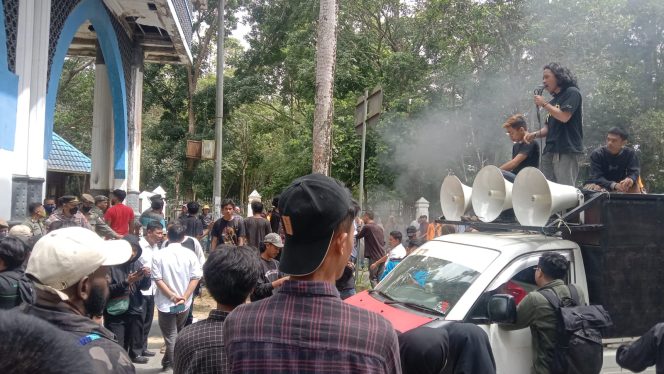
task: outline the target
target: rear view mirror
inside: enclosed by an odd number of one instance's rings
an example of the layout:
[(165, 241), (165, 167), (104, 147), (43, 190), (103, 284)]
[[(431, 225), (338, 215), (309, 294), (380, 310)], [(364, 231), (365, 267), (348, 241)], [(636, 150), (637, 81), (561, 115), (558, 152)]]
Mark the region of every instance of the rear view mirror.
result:
[(488, 315), (491, 322), (512, 324), (516, 322), (516, 304), (513, 296), (504, 294), (498, 294), (491, 297), (488, 304)]

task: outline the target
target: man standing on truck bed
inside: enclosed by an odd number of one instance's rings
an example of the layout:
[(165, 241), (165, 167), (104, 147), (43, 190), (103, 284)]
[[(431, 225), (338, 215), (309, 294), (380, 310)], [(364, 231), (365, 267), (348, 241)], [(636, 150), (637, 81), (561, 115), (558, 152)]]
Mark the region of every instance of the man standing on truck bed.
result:
[[(550, 289), (561, 299), (571, 297), (571, 293), (563, 280), (568, 273), (569, 263), (565, 257), (558, 253), (550, 252), (542, 255), (535, 271), (535, 283), (539, 288), (526, 296), (517, 307), (517, 321), (513, 324), (501, 324), (500, 326), (507, 330), (517, 330), (527, 327), (531, 329), (533, 353), (533, 367), (530, 373), (537, 374), (549, 374), (549, 368), (553, 360), (556, 337), (557, 316), (553, 307), (540, 291), (544, 289)], [(580, 289), (577, 288), (580, 303), (585, 304), (585, 299)]]
[(546, 111), (545, 126), (540, 130), (529, 133), (525, 136), (525, 142), (529, 143), (538, 138), (547, 138), (541, 160), (541, 170), (548, 180), (558, 183), (575, 186), (579, 168), (578, 163), (583, 153), (582, 106), (582, 97), (577, 85), (576, 77), (567, 68), (555, 63), (551, 63), (543, 67), (543, 88), (553, 96), (552, 100), (548, 101), (541, 95), (534, 95), (535, 104)]

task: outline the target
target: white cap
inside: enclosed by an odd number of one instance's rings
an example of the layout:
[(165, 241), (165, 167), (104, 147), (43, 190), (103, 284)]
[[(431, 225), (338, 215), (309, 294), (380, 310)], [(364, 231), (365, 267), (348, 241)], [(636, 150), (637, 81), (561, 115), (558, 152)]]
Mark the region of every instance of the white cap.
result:
[(126, 240), (115, 240), (105, 241), (91, 230), (79, 227), (69, 227), (49, 232), (36, 242), (27, 266), (26, 273), (36, 278), (35, 287), (59, 295), (62, 300), (67, 300), (68, 296), (61, 291), (66, 289), (77, 283), (86, 276), (94, 272), (102, 266), (111, 266), (125, 263), (132, 257), (132, 247)]

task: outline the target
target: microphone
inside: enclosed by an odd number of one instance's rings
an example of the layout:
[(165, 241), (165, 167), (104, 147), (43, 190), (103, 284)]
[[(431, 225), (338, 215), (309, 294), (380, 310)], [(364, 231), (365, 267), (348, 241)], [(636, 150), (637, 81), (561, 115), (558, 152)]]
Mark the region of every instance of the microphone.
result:
[(537, 95), (541, 96), (545, 87), (544, 85), (538, 85), (534, 90), (534, 94)]

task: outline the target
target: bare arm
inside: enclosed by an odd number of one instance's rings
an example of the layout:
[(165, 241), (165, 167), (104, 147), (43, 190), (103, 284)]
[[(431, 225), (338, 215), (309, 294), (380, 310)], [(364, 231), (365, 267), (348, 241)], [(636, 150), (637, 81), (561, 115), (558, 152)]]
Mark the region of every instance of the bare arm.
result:
[(528, 144), (529, 144), (537, 138), (543, 138), (547, 136), (548, 132), (548, 126), (544, 125), (541, 130), (540, 130), (533, 132), (527, 133), (524, 138), (524, 142)]
[(510, 171), (514, 169), (519, 165), (527, 158), (526, 154), (519, 153), (511, 160), (507, 162), (500, 166), (500, 170)]
[(371, 269), (375, 268), (380, 265), (386, 262), (388, 257), (388, 255), (387, 254), (382, 257), (374, 262), (370, 267)]

